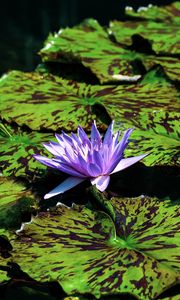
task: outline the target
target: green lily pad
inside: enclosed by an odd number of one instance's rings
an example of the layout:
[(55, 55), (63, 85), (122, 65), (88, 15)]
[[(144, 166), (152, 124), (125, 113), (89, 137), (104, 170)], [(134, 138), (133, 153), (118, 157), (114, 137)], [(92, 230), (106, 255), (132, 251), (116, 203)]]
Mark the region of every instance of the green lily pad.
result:
[[(43, 127), (59, 131), (64, 128), (67, 131), (76, 131), (79, 123), (85, 130), (89, 131), (94, 119), (97, 119), (97, 127), (104, 130), (106, 126), (101, 122), (102, 116), (107, 115), (108, 119), (115, 119), (117, 128), (121, 130), (128, 127), (135, 127), (136, 129), (132, 136), (133, 141), (130, 145), (129, 152), (133, 155), (151, 151), (153, 154), (147, 157), (144, 161), (147, 165), (178, 165), (178, 148), (179, 144), (178, 121), (180, 117), (178, 100), (179, 94), (174, 86), (167, 81), (162, 75), (156, 79), (160, 83), (153, 82), (157, 71), (151, 70), (139, 84), (112, 86), (89, 85), (81, 83), (65, 80), (51, 75), (49, 80), (47, 75), (44, 90), (41, 90), (41, 96), (37, 97), (35, 106), (28, 102), (31, 94), (38, 88), (40, 81), (39, 77), (43, 74), (25, 73), (17, 71), (12, 72), (3, 80), (4, 84), (1, 90), (2, 94), (1, 115), (7, 121), (13, 121), (20, 125), (25, 125), (33, 129), (39, 130)], [(26, 142), (20, 143), (16, 141), (14, 151), (19, 158), (15, 160), (13, 155), (7, 157), (3, 154), (9, 151), (9, 142), (12, 147), (12, 137), (8, 136), (2, 139), (3, 143), (3, 149), (6, 147), (0, 160), (5, 161), (1, 169), (5, 171), (7, 169), (8, 173), (16, 171), (14, 164), (21, 162), (20, 172), (24, 174), (36, 167), (40, 168), (32, 158), (32, 154), (37, 153), (36, 147), (40, 147), (41, 142), (49, 141), (48, 135), (33, 132), (25, 137)], [(62, 101), (56, 101), (56, 105), (52, 97), (51, 92), (54, 88), (54, 82), (61, 84), (66, 92), (67, 101), (63, 99), (65, 94), (64, 91), (59, 90), (56, 95)], [(11, 92), (13, 79), (20, 90), (22, 81), (28, 92), (20, 93), (14, 91), (13, 96), (17, 100), (12, 102), (12, 96)], [(27, 170), (23, 169), (22, 163), (26, 162), (21, 157), (27, 154), (31, 163), (25, 164)], [(17, 107), (21, 105), (22, 97), (24, 102), (23, 107), (23, 117)], [(46, 104), (42, 103), (42, 97), (50, 98)], [(9, 159), (14, 163), (6, 165)], [(96, 111), (95, 107), (99, 108), (99, 116)], [(20, 147), (21, 151), (17, 152), (17, 147)], [(26, 144), (28, 147), (28, 151), (26, 151)], [(59, 109), (55, 108), (58, 104)], [(52, 108), (51, 114), (50, 107)]]
[(150, 55), (146, 55), (143, 60), (143, 65), (145, 66), (146, 70), (149, 70), (155, 66), (159, 65), (163, 67), (165, 73), (169, 78), (169, 79), (173, 81), (177, 81), (179, 80), (180, 70), (180, 62), (178, 58), (174, 57), (156, 56)]
[(114, 208), (116, 216), (115, 226), (108, 214), (100, 212), (94, 212), (85, 207), (73, 206), (73, 208), (69, 208), (62, 206), (56, 210), (49, 212), (42, 212), (36, 217), (32, 223), (26, 226), (20, 237), (13, 241), (13, 260), (20, 265), (23, 271), (36, 280), (44, 282), (48, 281), (57, 280), (61, 285), (67, 294), (83, 293), (90, 293), (99, 298), (102, 295), (122, 293), (128, 293), (142, 300), (146, 300), (154, 299), (166, 289), (177, 283), (178, 279), (178, 271), (180, 266), (178, 258), (179, 241), (178, 220), (179, 206), (173, 205), (168, 201), (163, 202), (143, 196), (138, 198), (128, 199), (113, 199), (111, 202)]
[(176, 296), (172, 296), (164, 298), (159, 298), (159, 300), (179, 300), (179, 295), (174, 295)]
[(158, 114), (150, 114), (148, 122), (146, 124), (147, 127), (152, 125), (152, 129), (143, 130), (136, 127), (130, 138), (130, 142), (127, 150), (126, 151), (126, 156), (133, 156), (138, 155), (144, 153), (150, 153), (150, 155), (143, 159), (143, 163), (147, 166), (152, 166), (156, 165), (161, 166), (180, 166), (180, 141), (178, 135), (179, 126), (178, 126), (180, 118), (176, 114), (170, 113), (160, 113)]
[[(91, 19), (73, 28), (60, 29), (60, 31), (54, 35), (50, 35), (45, 43), (44, 47), (40, 52), (43, 62), (59, 62), (63, 63), (65, 62), (70, 64), (75, 63), (80, 63), (91, 70), (97, 77), (101, 83), (105, 83), (119, 81), (125, 81), (129, 82), (136, 81), (141, 77), (142, 73), (142, 64), (149, 70), (150, 68), (159, 64), (163, 67), (166, 73), (171, 80), (178, 80), (180, 71), (179, 62), (178, 58), (172, 57), (173, 58), (165, 57), (157, 57), (153, 55), (148, 55), (125, 49), (118, 43), (112, 42), (107, 32), (94, 20)], [(117, 30), (119, 32), (123, 31), (123, 27)]]
[[(85, 129), (89, 130), (96, 116), (92, 109), (93, 105), (96, 104), (93, 100), (87, 98), (80, 95), (71, 87), (72, 83), (64, 80), (56, 76), (44, 76), (36, 72), (34, 73), (26, 73), (18, 71), (12, 71), (0, 80), (0, 95), (2, 100), (0, 104), (0, 112), (1, 118), (9, 122), (14, 122), (21, 126), (25, 125), (34, 130), (44, 130), (42, 129), (57, 131), (61, 130), (72, 131), (76, 131), (79, 124)], [(100, 120), (97, 125), (105, 128)], [(36, 139), (38, 141), (38, 134)]]
[[(147, 84), (147, 82), (137, 85), (104, 86), (94, 85), (88, 85), (71, 81), (63, 80), (56, 76), (52, 76), (44, 82), (44, 88), (41, 87), (41, 95), (38, 94), (39, 83), (42, 82), (42, 75), (31, 73), (25, 73), (17, 71), (13, 71), (4, 79), (1, 88), (1, 96), (3, 100), (0, 105), (1, 117), (7, 121), (14, 121), (20, 126), (25, 125), (34, 130), (39, 130), (43, 128), (54, 130), (64, 129), (67, 131), (76, 131), (78, 123), (86, 130), (90, 130), (93, 120), (97, 118), (94, 108), (97, 104), (104, 108), (112, 119), (119, 116), (123, 118), (127, 119), (128, 113), (133, 114), (134, 122), (137, 122), (139, 111), (143, 112), (150, 112), (153, 110), (174, 111), (179, 108), (177, 101), (178, 93), (176, 89), (172, 85), (166, 84)], [(55, 90), (54, 83), (59, 85), (63, 85), (63, 91), (51, 92)], [(101, 123), (98, 117), (97, 123), (98, 127), (105, 129), (105, 125)], [(37, 95), (36, 104), (31, 103), (34, 93)], [(19, 89), (21, 89), (24, 80), (25, 91), (19, 93)], [(23, 100), (23, 114), (19, 112), (18, 108), (22, 105)], [(11, 92), (15, 83), (18, 89)], [(46, 103), (41, 99), (46, 98)], [(17, 98), (15, 102), (11, 99)], [(33, 78), (39, 78), (36, 80)], [(64, 91), (66, 89), (66, 95)]]
[(152, 20), (160, 22), (162, 22), (162, 21), (170, 24), (171, 25), (174, 23), (179, 24), (180, 18), (179, 14), (180, 10), (180, 4), (178, 1), (166, 6), (161, 6), (159, 7), (151, 4), (146, 7), (141, 7), (136, 11), (135, 11), (130, 7), (126, 7), (126, 16), (130, 16), (132, 18), (134, 17), (151, 21)]
[(0, 233), (3, 234), (2, 228), (3, 229), (19, 229), (21, 225), (22, 221), (22, 217), (21, 219), (22, 214), (29, 213), (29, 214), (33, 212), (37, 206), (35, 199), (32, 193), (26, 189), (26, 188), (23, 184), (8, 178), (2, 177), (0, 177), (0, 200), (1, 198), (0, 205)]
[(5, 259), (0, 256), (0, 283), (3, 283), (9, 280), (10, 279), (8, 275), (7, 274), (7, 273), (5, 269), (6, 269), (7, 263)]
[(17, 176), (26, 176), (28, 179), (28, 176), (40, 176), (47, 168), (39, 163), (34, 159), (32, 155), (39, 153), (43, 154), (47, 154), (47, 152), (43, 146), (42, 147), (42, 142), (47, 142), (53, 139), (53, 134), (48, 134), (35, 132), (27, 133), (19, 129), (14, 129), (9, 125), (4, 126), (1, 122), (0, 127), (0, 169), (3, 175), (6, 176), (14, 175)]
[[(180, 30), (178, 24), (175, 25), (171, 24), (165, 24), (161, 22), (137, 21), (127, 21), (123, 22), (117, 21), (110, 22), (109, 33), (114, 35), (118, 42), (127, 46), (132, 46), (139, 37), (140, 36), (144, 41), (144, 42), (148, 43), (149, 49), (151, 49), (157, 54), (171, 54), (176, 55), (180, 54), (180, 48), (178, 44), (178, 38), (180, 34)], [(142, 42), (138, 44), (140, 52), (143, 52), (142, 47)]]
[(44, 62), (50, 61), (53, 62), (81, 63), (95, 74), (101, 83), (105, 83), (115, 81), (137, 81), (141, 77), (139, 71), (134, 69), (134, 62), (135, 58), (133, 52), (127, 51), (120, 46), (115, 44), (109, 39), (106, 31), (100, 26), (96, 20), (91, 19), (73, 28), (60, 29), (60, 31), (54, 35), (49, 35), (44, 47), (40, 52), (40, 54)]

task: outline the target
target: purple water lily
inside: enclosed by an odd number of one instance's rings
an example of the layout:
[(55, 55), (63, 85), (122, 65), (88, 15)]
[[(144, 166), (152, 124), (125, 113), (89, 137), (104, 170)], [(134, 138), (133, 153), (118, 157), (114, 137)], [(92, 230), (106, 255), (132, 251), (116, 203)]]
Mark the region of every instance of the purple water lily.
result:
[(134, 164), (144, 158), (147, 154), (140, 155), (135, 157), (123, 158), (123, 153), (128, 143), (128, 139), (133, 129), (127, 129), (124, 134), (121, 140), (119, 141), (120, 132), (118, 131), (113, 136), (113, 128), (114, 120), (109, 126), (105, 134), (103, 141), (102, 140), (94, 120), (92, 127), (90, 140), (82, 127), (78, 125), (77, 136), (73, 132), (70, 136), (63, 132), (61, 135), (55, 135), (58, 142), (51, 142), (47, 144), (44, 144), (45, 148), (55, 156), (54, 158), (49, 158), (38, 155), (33, 155), (37, 160), (46, 165), (72, 175), (50, 192), (43, 197), (46, 199), (55, 196), (72, 188), (88, 178), (93, 186), (95, 184), (98, 190), (103, 191), (106, 189), (109, 183), (111, 174), (118, 172)]

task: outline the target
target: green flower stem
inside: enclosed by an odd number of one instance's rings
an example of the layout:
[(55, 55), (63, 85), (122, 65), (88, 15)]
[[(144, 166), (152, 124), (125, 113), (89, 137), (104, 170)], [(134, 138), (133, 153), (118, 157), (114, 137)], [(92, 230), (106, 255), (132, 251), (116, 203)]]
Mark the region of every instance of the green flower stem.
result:
[(114, 222), (115, 222), (116, 217), (113, 206), (112, 205), (110, 201), (106, 198), (102, 192), (98, 191), (98, 190), (95, 186), (91, 186), (89, 189), (90, 193), (92, 194), (94, 198), (97, 202), (97, 204), (100, 204), (100, 206), (103, 210), (105, 212), (109, 215)]

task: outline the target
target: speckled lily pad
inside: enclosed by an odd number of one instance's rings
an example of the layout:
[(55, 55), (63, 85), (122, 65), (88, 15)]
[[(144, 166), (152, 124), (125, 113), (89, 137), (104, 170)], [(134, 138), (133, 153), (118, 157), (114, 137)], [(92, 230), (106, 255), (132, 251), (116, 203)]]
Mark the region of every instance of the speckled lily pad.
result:
[(89, 68), (97, 77), (101, 83), (105, 83), (115, 81), (137, 81), (141, 76), (139, 70), (135, 68), (134, 63), (135, 57), (134, 53), (126, 50), (122, 47), (113, 43), (108, 37), (108, 33), (100, 26), (96, 20), (91, 19), (78, 26), (71, 28), (61, 29), (57, 34), (49, 36), (44, 47), (40, 52), (43, 61), (48, 61), (65, 62), (69, 63), (76, 62), (82, 63), (85, 67)]
[(81, 293), (90, 293), (98, 297), (102, 295), (122, 293), (128, 293), (136, 297), (141, 300), (150, 300), (154, 299), (167, 288), (178, 282), (178, 271), (180, 267), (178, 257), (179, 241), (178, 224), (179, 206), (173, 205), (168, 201), (163, 202), (146, 197), (129, 199), (113, 199), (111, 202), (114, 208), (116, 217), (115, 226), (109, 216), (101, 212), (94, 212), (84, 207), (73, 206), (73, 208), (69, 208), (62, 206), (56, 210), (49, 212), (40, 213), (31, 224), (26, 226), (20, 237), (16, 240), (12, 241), (14, 249), (13, 253), (13, 260), (29, 275), (33, 278), (42, 282), (57, 280), (68, 294)]
[(176, 55), (180, 54), (180, 46), (178, 43), (178, 39), (180, 34), (180, 30), (178, 24), (173, 25), (156, 22), (140, 21), (142, 22), (136, 21), (127, 21), (123, 22), (119, 21), (110, 21), (109, 33), (114, 35), (117, 41), (118, 42), (127, 46), (132, 46), (137, 40), (140, 36), (142, 38), (141, 43), (139, 41), (139, 45), (133, 45), (139, 47), (139, 51), (143, 52), (142, 45), (142, 41), (146, 42), (147, 46), (144, 51), (147, 51), (147, 47), (151, 50), (158, 54), (170, 54)]
[(22, 217), (21, 219), (22, 214), (34, 212), (37, 207), (37, 203), (34, 196), (33, 196), (32, 192), (28, 191), (25, 186), (21, 183), (13, 180), (9, 178), (1, 177), (0, 178), (0, 200), (1, 198), (0, 205), (0, 233), (4, 235), (4, 233), (2, 229), (8, 230), (6, 229), (19, 229), (21, 225), (22, 221)]
[[(44, 47), (40, 52), (43, 62), (65, 62), (70, 64), (74, 63), (80, 63), (91, 70), (97, 77), (101, 83), (117, 82), (125, 81), (129, 82), (136, 81), (141, 78), (142, 72), (142, 65), (144, 65), (147, 71), (152, 67), (160, 64), (164, 69), (171, 80), (178, 80), (180, 72), (179, 60), (175, 57), (170, 58), (165, 56), (161, 57), (157, 57), (154, 55), (149, 55), (125, 49), (124, 45), (110, 41), (111, 39), (107, 32), (94, 20), (91, 19), (73, 28), (60, 29), (59, 33), (49, 36)], [(118, 43), (118, 37), (115, 31), (115, 37)], [(123, 27), (118, 29), (118, 32), (123, 31)], [(159, 43), (157, 46), (159, 50)]]
[(152, 20), (160, 22), (164, 22), (170, 25), (171, 25), (174, 23), (179, 24), (180, 18), (179, 11), (180, 13), (180, 4), (178, 1), (166, 6), (156, 6), (151, 4), (145, 7), (138, 7), (140, 8), (136, 11), (135, 11), (130, 7), (126, 7), (126, 16), (130, 16), (132, 19), (133, 17), (142, 19), (152, 21)]
[(9, 125), (4, 125), (0, 122), (0, 170), (4, 176), (8, 176), (12, 175), (19, 176), (24, 176), (28, 177), (29, 176), (34, 177), (35, 175), (39, 176), (47, 169), (43, 165), (39, 165), (39, 163), (34, 159), (32, 155), (36, 153), (42, 153), (46, 154), (47, 152), (42, 145), (42, 143), (53, 139), (53, 135), (44, 133), (33, 132), (29, 133), (23, 131), (19, 129), (14, 129)]
[[(91, 100), (80, 94), (71, 87), (72, 83), (64, 80), (56, 76), (44, 76), (36, 72), (32, 73), (26, 73), (18, 71), (12, 71), (0, 80), (0, 95), (2, 100), (0, 104), (0, 114), (3, 119), (9, 122), (14, 122), (21, 126), (25, 125), (34, 130), (45, 130), (43, 129), (54, 131), (64, 130), (69, 131), (75, 131), (80, 123), (84, 129), (90, 129), (94, 119), (96, 119), (96, 116), (92, 109), (92, 108), (96, 101)], [(102, 121), (97, 124), (102, 126)]]

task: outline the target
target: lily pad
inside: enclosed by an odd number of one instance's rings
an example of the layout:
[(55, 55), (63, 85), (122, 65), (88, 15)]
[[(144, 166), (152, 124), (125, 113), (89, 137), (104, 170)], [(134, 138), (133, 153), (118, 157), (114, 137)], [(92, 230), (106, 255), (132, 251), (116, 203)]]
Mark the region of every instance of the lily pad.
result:
[(179, 295), (174, 295), (176, 296), (172, 296), (164, 298), (160, 298), (159, 300), (179, 300)]
[(166, 6), (158, 6), (160, 7), (151, 4), (146, 7), (141, 7), (136, 11), (135, 11), (130, 7), (126, 7), (126, 16), (128, 16), (132, 18), (138, 18), (151, 21), (152, 20), (160, 22), (162, 22), (162, 21), (170, 24), (171, 25), (174, 23), (179, 24), (180, 18), (179, 14), (180, 10), (180, 4), (178, 1)]
[[(80, 63), (91, 70), (97, 77), (101, 83), (106, 83), (118, 81), (120, 82), (124, 81), (131, 82), (139, 80), (142, 74), (142, 64), (146, 67), (147, 71), (152, 67), (160, 64), (164, 69), (166, 73), (170, 78), (172, 80), (178, 80), (180, 72), (179, 62), (178, 58), (161, 57), (157, 57), (154, 55), (148, 55), (125, 49), (123, 45), (118, 43), (112, 42), (110, 37), (106, 31), (94, 20), (91, 19), (73, 28), (60, 29), (60, 31), (53, 36), (52, 34), (48, 37), (44, 47), (40, 52), (43, 62), (59, 62), (63, 63), (65, 62), (70, 64), (75, 63)], [(119, 31), (123, 31), (123, 26)]]
[[(156, 112), (149, 113), (146, 115), (142, 113), (139, 117), (139, 122), (135, 125), (135, 129), (131, 135), (129, 142), (130, 142), (126, 151), (126, 156), (132, 156), (139, 155), (143, 153), (150, 153), (150, 155), (143, 159), (143, 163), (147, 166), (180, 166), (180, 145), (179, 134), (180, 136), (179, 128), (180, 114), (171, 112), (156, 111)], [(127, 121), (121, 122), (116, 122), (115, 127), (115, 131), (119, 129), (130, 127), (131, 121), (130, 113)]]
[[(105, 126), (96, 115), (95, 106), (100, 106), (102, 111), (103, 107), (112, 119), (119, 116), (123, 118), (127, 119), (128, 113), (133, 114), (136, 123), (140, 112), (151, 112), (152, 110), (175, 111), (179, 107), (177, 102), (178, 92), (174, 86), (167, 84), (147, 84), (131, 85), (109, 86), (90, 85), (64, 80), (55, 76), (46, 79), (43, 86), (38, 87), (42, 80), (42, 75), (31, 73), (25, 73), (17, 71), (13, 71), (2, 81), (1, 92), (2, 101), (0, 105), (1, 117), (7, 121), (14, 121), (20, 126), (25, 125), (34, 130), (39, 130), (44, 128), (56, 131), (62, 129), (69, 131), (76, 131), (79, 124), (86, 130), (90, 129), (94, 119), (98, 119), (97, 126), (105, 130)], [(23, 103), (23, 115), (18, 109)], [(63, 86), (63, 90), (55, 88), (59, 85)], [(11, 92), (15, 83), (17, 90)], [(36, 101), (32, 100), (34, 94), (36, 94)], [(46, 98), (45, 104), (42, 98)], [(23, 91), (19, 92), (22, 87)], [(16, 97), (16, 101), (12, 100)]]
[(142, 300), (149, 300), (154, 299), (165, 290), (178, 282), (178, 273), (180, 265), (178, 260), (179, 238), (178, 226), (179, 206), (173, 205), (168, 200), (163, 202), (147, 197), (140, 197), (131, 199), (112, 199), (112, 203), (116, 216), (115, 225), (109, 216), (102, 212), (94, 212), (85, 207), (73, 206), (73, 208), (62, 206), (53, 211), (40, 213), (31, 224), (26, 226), (20, 237), (12, 242), (14, 250), (12, 254), (15, 262), (19, 264), (23, 271), (36, 280), (44, 282), (48, 281), (57, 280), (68, 294), (81, 293), (90, 293), (99, 298), (102, 295), (122, 293), (128, 293)]
[(180, 63), (179, 59), (175, 57), (161, 56), (146, 55), (143, 60), (143, 65), (145, 66), (146, 70), (149, 70), (155, 66), (159, 65), (163, 67), (165, 73), (169, 78), (169, 79), (173, 81), (177, 81), (179, 80), (180, 70)]
[(28, 133), (21, 130), (12, 128), (9, 124), (4, 126), (1, 122), (0, 127), (0, 166), (1, 164), (0, 170), (4, 176), (8, 176), (12, 175), (19, 176), (26, 176), (28, 179), (28, 176), (34, 177), (40, 175), (46, 170), (45, 166), (39, 164), (32, 156), (33, 154), (38, 153), (42, 153), (47, 154), (47, 152), (43, 146), (42, 147), (42, 142), (47, 142), (51, 139), (53, 139), (53, 135), (49, 134), (34, 132)]
[(26, 189), (26, 188), (23, 184), (13, 180), (9, 178), (1, 177), (0, 178), (0, 200), (1, 198), (0, 205), (0, 231), (1, 235), (3, 233), (2, 229), (19, 229), (21, 225), (22, 221), (22, 215), (26, 213), (30, 214), (34, 211), (37, 206), (35, 199), (32, 193)]
[[(142, 45), (142, 41), (146, 43), (146, 47), (143, 51), (151, 50), (158, 54), (162, 54), (166, 55), (167, 54), (176, 55), (180, 54), (180, 48), (178, 42), (178, 38), (180, 34), (180, 30), (178, 24), (174, 25), (175, 24), (164, 24), (163, 22), (135, 21), (126, 21), (125, 22), (115, 21), (110, 22), (109, 33), (113, 35), (119, 43), (129, 46), (135, 47), (141, 52), (143, 52)], [(142, 39), (140, 44), (139, 42), (139, 37)]]
[[(151, 151), (151, 155), (147, 157), (144, 161), (146, 165), (177, 165), (178, 161), (179, 133), (178, 124), (180, 116), (178, 100), (179, 94), (174, 86), (164, 79), (158, 83), (154, 83), (152, 79), (156, 70), (152, 70), (139, 84), (112, 86), (89, 85), (71, 81), (64, 80), (55, 76), (46, 77), (44, 85), (44, 90), (41, 90), (41, 96), (37, 93), (36, 106), (28, 102), (31, 94), (38, 88), (42, 75), (31, 73), (25, 73), (17, 71), (12, 72), (3, 80), (4, 84), (1, 90), (3, 102), (0, 105), (2, 117), (9, 121), (13, 121), (20, 125), (26, 125), (33, 129), (39, 130), (43, 127), (50, 128), (59, 131), (64, 128), (68, 131), (76, 131), (79, 123), (87, 132), (92, 125), (93, 119), (97, 119), (97, 126), (103, 130), (106, 126), (100, 120), (102, 116), (107, 115), (108, 119), (115, 119), (116, 126), (121, 129), (129, 127), (135, 127), (136, 129), (132, 136), (132, 142), (129, 148), (129, 155), (140, 154)], [(6, 174), (26, 174), (37, 168), (41, 168), (32, 158), (32, 154), (36, 153), (41, 143), (52, 139), (50, 135), (31, 132), (31, 134), (20, 133), (14, 137), (7, 135), (3, 136), (0, 141), (3, 145), (1, 159), (2, 163), (2, 171)], [(20, 90), (22, 81), (27, 91), (20, 93), (14, 91), (13, 96), (17, 100), (12, 102), (12, 79), (16, 84)], [(56, 101), (56, 105), (50, 91), (54, 90), (54, 84), (59, 83), (66, 92), (60, 90), (56, 92), (56, 97), (63, 100)], [(19, 112), (18, 107), (21, 103), (23, 97), (23, 112), (24, 116)], [(13, 145), (15, 155), (9, 155), (9, 150)], [(46, 104), (42, 103), (42, 97), (49, 98)], [(29, 157), (27, 161), (21, 158), (25, 156)], [(99, 108), (99, 116), (96, 111), (95, 107)], [(4, 154), (8, 153), (8, 157)], [(64, 99), (64, 94), (67, 99)], [(50, 107), (52, 108), (51, 114)]]
[[(36, 72), (32, 73), (26, 73), (18, 71), (12, 71), (0, 80), (0, 86), (1, 89), (0, 94), (1, 98), (0, 109), (0, 114), (3, 119), (9, 122), (14, 122), (21, 126), (25, 125), (34, 130), (52, 130), (56, 132), (60, 130), (73, 131), (77, 130), (79, 123), (85, 129), (90, 129), (94, 119), (96, 119), (96, 116), (92, 109), (93, 105), (96, 104), (95, 101), (86, 98), (78, 94), (71, 86), (73, 82), (68, 82), (56, 76), (44, 76)], [(98, 125), (103, 126), (99, 120)], [(38, 134), (36, 139), (38, 141)]]
[(8, 275), (7, 274), (6, 270), (7, 264), (6, 260), (0, 256), (0, 283), (3, 283), (9, 280), (10, 279)]
[(108, 37), (108, 33), (100, 26), (96, 20), (90, 19), (79, 25), (73, 28), (60, 29), (60, 31), (54, 35), (50, 35), (45, 43), (44, 48), (39, 52), (44, 62), (50, 61), (53, 62), (81, 63), (95, 74), (101, 83), (105, 83), (115, 81), (136, 81), (142, 76), (139, 70), (135, 71), (134, 62), (135, 58), (134, 53), (126, 50), (112, 42)]

